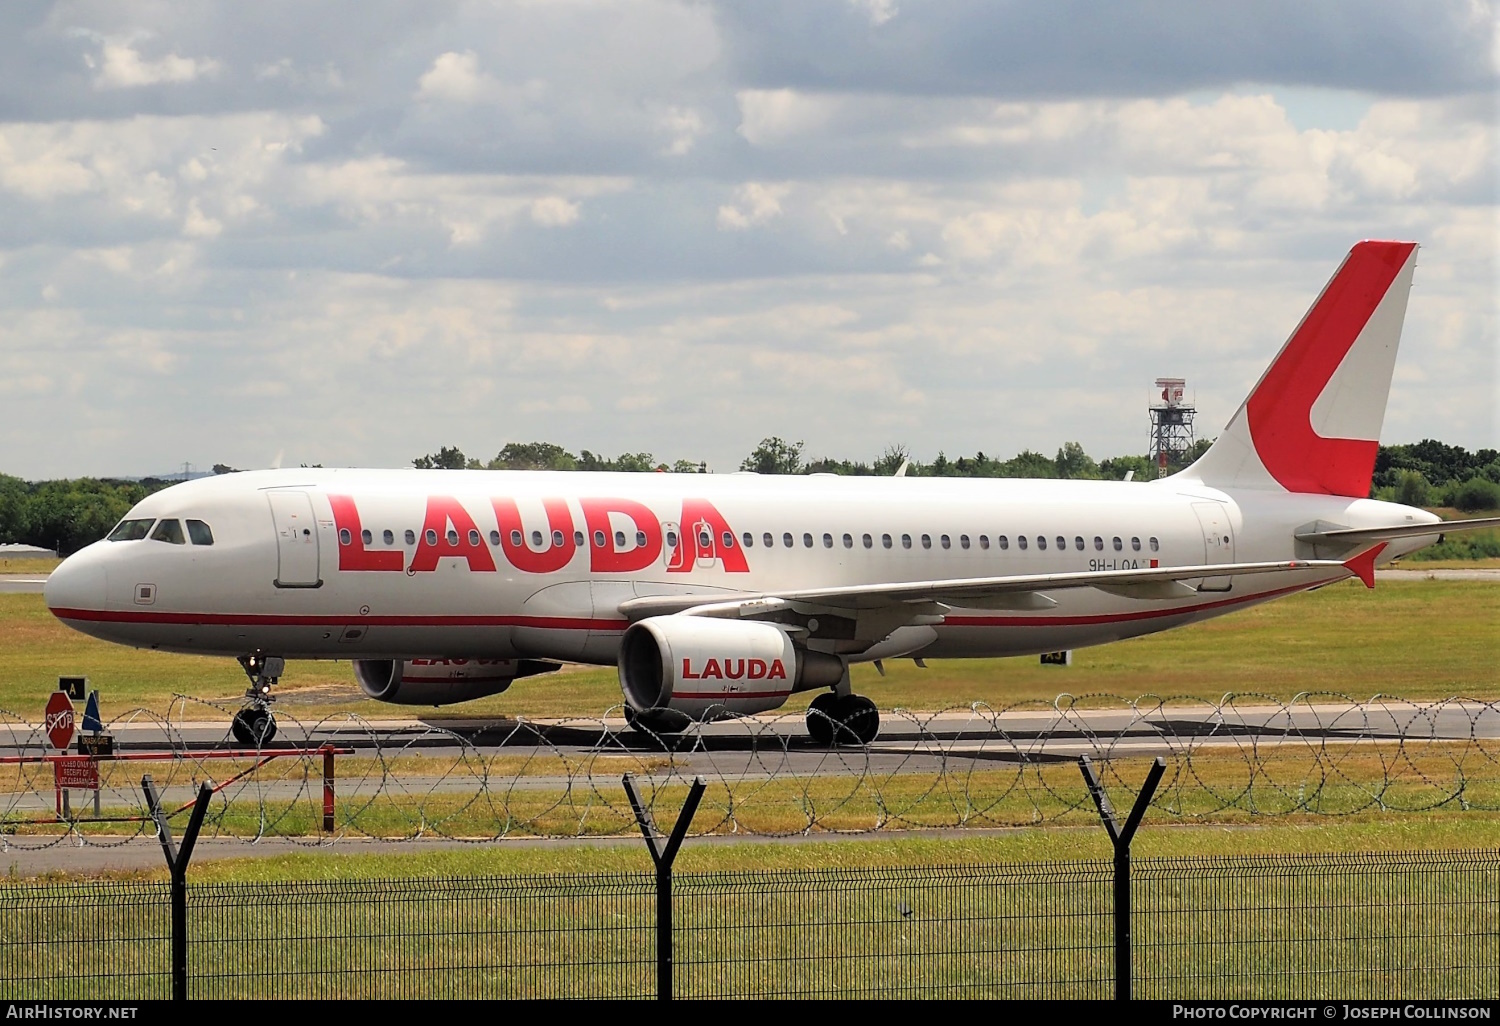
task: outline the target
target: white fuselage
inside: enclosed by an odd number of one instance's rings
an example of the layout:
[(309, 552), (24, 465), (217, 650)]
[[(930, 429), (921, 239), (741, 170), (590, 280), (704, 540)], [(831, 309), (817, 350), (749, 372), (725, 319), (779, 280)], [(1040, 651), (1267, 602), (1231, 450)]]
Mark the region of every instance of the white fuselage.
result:
[[(67, 559), (48, 582), (47, 603), (64, 622), (99, 637), (140, 647), (236, 656), (255, 651), (309, 659), (542, 658), (613, 664), (627, 620), (619, 606), (633, 598), (679, 594), (724, 596), (879, 583), (1298, 559), (1314, 555), (1293, 534), (1318, 521), (1355, 528), (1436, 521), (1428, 512), (1369, 500), (1257, 490), (1227, 494), (1181, 476), (1151, 483), (981, 479), (303, 469), (231, 474), (177, 485), (142, 500), (130, 518), (196, 520), (211, 529), (212, 545), (154, 540), (101, 541)], [(1057, 591), (1046, 602), (947, 609), (938, 623), (840, 649), (847, 658), (1005, 656), (1088, 646), (1171, 628), (1346, 577), (1322, 568), (1210, 581), (1190, 597), (1127, 597), (1086, 587)], [(1393, 542), (1382, 561), (1431, 543), (1435, 535)]]

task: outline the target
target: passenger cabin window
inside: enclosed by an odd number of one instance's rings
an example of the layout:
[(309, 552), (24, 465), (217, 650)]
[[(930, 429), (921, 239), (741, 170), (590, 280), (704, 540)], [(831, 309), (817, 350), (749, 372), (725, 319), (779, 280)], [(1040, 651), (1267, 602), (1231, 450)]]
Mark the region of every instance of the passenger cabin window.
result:
[(774, 536), (769, 532), (763, 533), (762, 542), (765, 547), (770, 548), (774, 546)]
[[(543, 543), (543, 536), (541, 532), (534, 530), (531, 536), (532, 548), (540, 548)], [(619, 544), (623, 545), (623, 535), (620, 535), (620, 540)]]
[(606, 542), (605, 533), (601, 530), (595, 530), (593, 533), (593, 543), (596, 548), (603, 548)]
[(425, 540), (428, 546), (436, 546), (438, 539), (437, 532), (433, 529), (427, 529), (425, 532)]
[(158, 523), (150, 537), (154, 540), (180, 545), (185, 544), (186, 540), (180, 521), (173, 519), (164, 519)]
[(1047, 540), (1045, 536), (1037, 536), (1036, 541), (1036, 545), (1039, 550), (1045, 550), (1047, 547)]
[(791, 533), (783, 533), (783, 541), (784, 547), (790, 548), (793, 547), (793, 537)]
[(1159, 543), (1157, 537), (1149, 537), (1149, 549), (1154, 552), (1159, 551)]
[(1085, 551), (1085, 543), (1084, 538), (1080, 536), (1076, 536), (1074, 540), (1075, 544), (1075, 549), (1078, 551)]
[(626, 537), (623, 531), (616, 531), (614, 535), (615, 543), (615, 547), (618, 549), (622, 549), (625, 547)]
[(884, 548), (889, 549), (893, 548), (893, 540), (891, 534), (882, 534), (882, 544)]
[[(394, 535), (391, 530), (387, 529), (383, 531), (382, 536), (384, 544), (389, 546), (394, 544)], [(498, 544), (498, 532), (492, 532), (495, 544)]]
[(471, 547), (478, 547), (481, 542), (481, 536), (477, 529), (470, 529), (468, 532), (468, 542)]
[(1104, 547), (1104, 543), (1103, 538), (1099, 536), (1095, 536), (1093, 540), (1094, 548), (1098, 551), (1103, 551)]
[[(726, 531), (722, 533), (721, 538), (724, 548), (728, 549), (732, 549), (736, 543), (734, 537), (731, 532)], [(644, 532), (637, 532), (637, 546), (644, 546), (646, 542), (646, 538)]]
[(823, 544), (825, 548), (833, 548), (833, 540), (832, 535), (828, 533), (824, 533), (822, 537)]
[(940, 536), (940, 543), (943, 549), (947, 549), (951, 548), (951, 540), (950, 535), (944, 534)]
[(675, 531), (669, 531), (666, 532), (666, 544), (668, 549), (675, 549), (677, 546), (677, 535)]
[(1116, 535), (1112, 540), (1113, 549), (1116, 551), (1122, 551), (1123, 548), (1122, 539)]
[(352, 542), (352, 536), (350, 530), (345, 528), (339, 530), (339, 541), (341, 545), (350, 545)]
[(743, 533), (742, 541), (745, 548), (749, 548), (753, 547), (754, 541), (753, 533), (748, 532)]
[(922, 545), (924, 549), (930, 549), (932, 545), (932, 541), (931, 536), (927, 534), (922, 534), (921, 539)]
[(140, 540), (146, 538), (155, 520), (147, 517), (146, 519), (132, 519), (122, 520), (109, 534), (107, 540), (112, 541), (119, 541)]
[(210, 528), (204, 521), (190, 519), (185, 522), (192, 544), (210, 546), (215, 542)]
[(1007, 536), (1003, 535), (997, 535), (997, 541), (998, 547), (1002, 550), (1008, 550), (1009, 546), (1009, 541)]
[(1027, 549), (1027, 540), (1026, 536), (1022, 535), (1017, 537), (1017, 545), (1019, 549), (1023, 551)]
[[(361, 543), (367, 546), (371, 544), (373, 540), (372, 533), (367, 529), (361, 530)], [(190, 520), (189, 525), (191, 529), (192, 522)]]
[(510, 532), (511, 547), (519, 547), (522, 543), (522, 536), (520, 531), (513, 528)]
[(908, 534), (903, 534), (901, 537), (903, 548), (908, 549), (912, 548), (912, 537)]
[(456, 530), (450, 530), (446, 534), (446, 539), (449, 546), (456, 547), (459, 541), (459, 536)]
[(851, 534), (845, 533), (842, 537), (843, 544), (846, 549), (853, 547), (853, 540)]
[(867, 549), (871, 549), (873, 546), (873, 541), (872, 536), (868, 534), (864, 534), (862, 537), (863, 546)]
[(414, 545), (416, 542), (416, 536), (414, 530), (407, 529), (404, 533), (404, 540), (406, 545)]
[(990, 542), (987, 535), (981, 534), (978, 539), (980, 548), (986, 550), (988, 550), (990, 546)]
[(971, 546), (971, 542), (968, 535), (965, 534), (960, 536), (960, 546), (964, 549), (969, 549)]
[(1067, 539), (1063, 536), (1057, 536), (1055, 540), (1057, 549), (1060, 551), (1066, 551), (1067, 547)]
[(496, 530), (491, 530), (489, 533), (489, 541), (491, 546), (498, 546), (501, 544), (500, 533)]
[(1141, 551), (1141, 541), (1139, 537), (1132, 537), (1131, 541), (1132, 551)]
[(809, 533), (803, 533), (803, 542), (805, 548), (813, 548), (813, 536)]

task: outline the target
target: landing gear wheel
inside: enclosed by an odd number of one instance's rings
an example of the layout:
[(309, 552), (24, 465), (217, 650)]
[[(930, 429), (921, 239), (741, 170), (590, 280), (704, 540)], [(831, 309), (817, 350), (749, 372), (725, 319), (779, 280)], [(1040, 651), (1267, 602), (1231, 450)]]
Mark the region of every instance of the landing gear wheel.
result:
[(806, 716), (806, 726), (811, 739), (817, 746), (831, 746), (837, 729), (841, 700), (833, 692), (826, 692), (815, 697), (809, 706)]
[(879, 732), (879, 713), (875, 703), (864, 696), (852, 695), (840, 697), (831, 692), (820, 695), (810, 704), (806, 720), (809, 734), (816, 745), (866, 745), (875, 740)]
[(250, 706), (240, 710), (232, 720), (231, 731), (236, 740), (242, 745), (259, 748), (269, 743), (276, 735), (276, 726), (275, 721), (269, 710), (258, 706)]
[(841, 744), (867, 745), (875, 740), (879, 732), (879, 710), (873, 701), (863, 696), (851, 695), (842, 700), (841, 717), (841, 727), (837, 741)]
[(683, 713), (668, 709), (651, 709), (638, 712), (626, 706), (624, 712), (624, 717), (629, 727), (638, 732), (655, 735), (674, 735), (682, 732), (691, 724), (691, 719)]

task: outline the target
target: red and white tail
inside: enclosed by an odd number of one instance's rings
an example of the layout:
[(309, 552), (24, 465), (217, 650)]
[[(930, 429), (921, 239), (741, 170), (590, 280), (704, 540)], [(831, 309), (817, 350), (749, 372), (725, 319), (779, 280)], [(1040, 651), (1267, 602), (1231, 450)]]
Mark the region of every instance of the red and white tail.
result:
[(1221, 489), (1256, 488), (1357, 497), (1368, 495), (1418, 247), (1410, 242), (1368, 241), (1357, 243), (1211, 449), (1182, 475)]

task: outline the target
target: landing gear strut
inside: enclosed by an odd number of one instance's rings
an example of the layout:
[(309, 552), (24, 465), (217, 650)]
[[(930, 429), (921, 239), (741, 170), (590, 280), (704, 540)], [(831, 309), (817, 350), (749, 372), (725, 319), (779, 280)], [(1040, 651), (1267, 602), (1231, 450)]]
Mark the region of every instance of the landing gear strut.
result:
[(876, 704), (866, 697), (852, 694), (843, 695), (830, 692), (817, 696), (809, 706), (806, 719), (809, 735), (817, 745), (866, 745), (875, 740), (879, 732), (879, 714)]
[(275, 700), (270, 691), (284, 670), (285, 659), (256, 652), (237, 659), (251, 682), (245, 694), (248, 703), (234, 716), (231, 725), (231, 733), (240, 744), (259, 748), (270, 742), (276, 735), (276, 722), (269, 705)]

